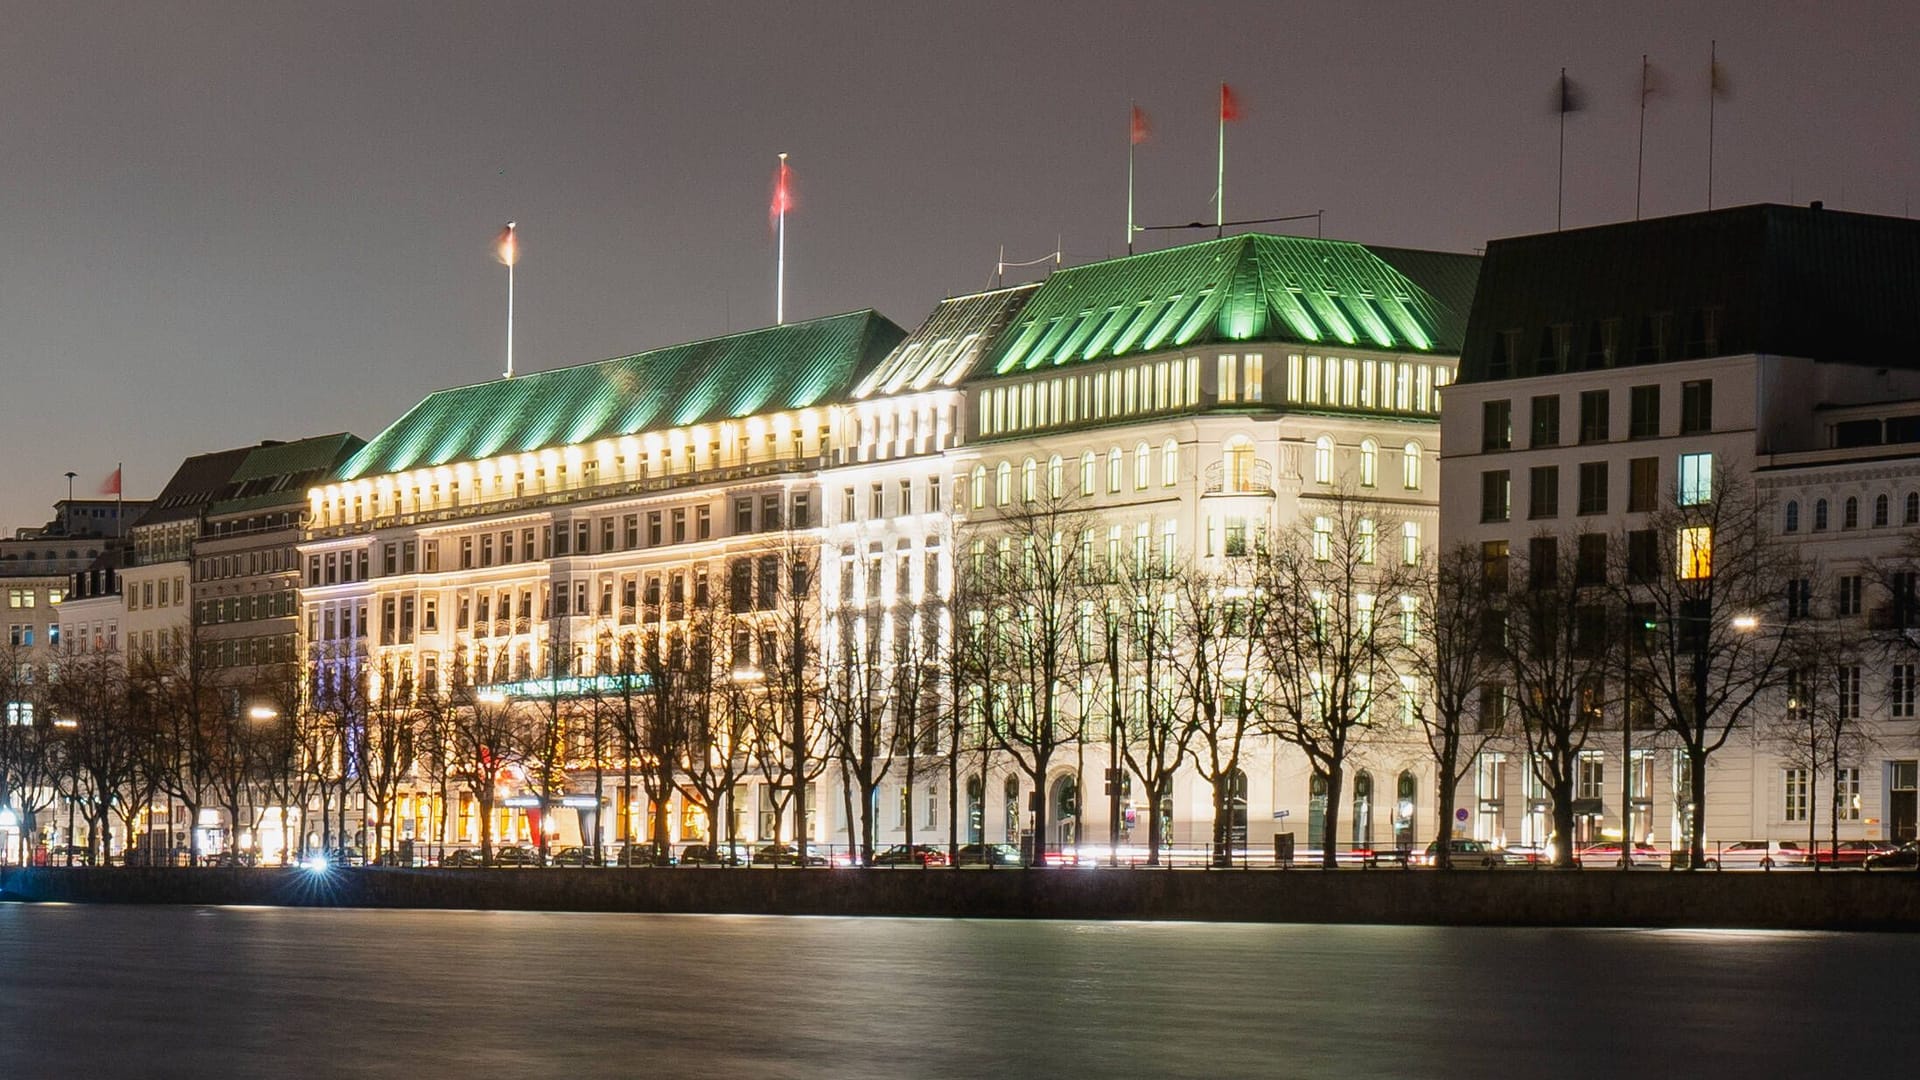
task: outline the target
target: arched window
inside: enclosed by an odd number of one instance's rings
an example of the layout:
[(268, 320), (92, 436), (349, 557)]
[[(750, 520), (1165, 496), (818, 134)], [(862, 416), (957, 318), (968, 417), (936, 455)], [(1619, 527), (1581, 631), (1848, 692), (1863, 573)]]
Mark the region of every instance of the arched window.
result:
[(1179, 449), (1177, 441), (1170, 439), (1165, 442), (1162, 452), (1162, 484), (1166, 487), (1172, 487), (1177, 484), (1179, 472)]
[(1402, 771), (1397, 780), (1393, 822), (1396, 849), (1409, 850), (1415, 842), (1415, 820), (1417, 804), (1417, 780), (1410, 771)]
[(1331, 437), (1323, 435), (1316, 440), (1314, 456), (1314, 482), (1329, 485), (1332, 481), (1332, 463), (1333, 441)]
[(1858, 501), (1856, 497), (1849, 496), (1845, 500), (1843, 506), (1843, 529), (1852, 529), (1858, 527)]
[(1904, 502), (1903, 524), (1910, 526), (1920, 524), (1920, 492), (1911, 492), (1906, 495)]
[(1356, 530), (1357, 552), (1360, 563), (1371, 564), (1375, 561), (1376, 529), (1374, 521), (1369, 518), (1361, 518), (1357, 523)]
[(1885, 493), (1875, 496), (1873, 516), (1873, 527), (1886, 527), (1889, 523), (1889, 498)]
[(1324, 776), (1315, 775), (1310, 778), (1309, 791), (1308, 826), (1307, 846), (1313, 848), (1321, 847), (1325, 840), (1325, 819), (1328, 797), (1328, 783)]
[(1024, 462), (1021, 475), (1021, 498), (1023, 502), (1032, 503), (1037, 497), (1037, 475), (1038, 467), (1034, 458), (1028, 457)]
[(1017, 842), (1020, 832), (1021, 817), (1020, 804), (1020, 784), (1017, 777), (1009, 776), (1004, 784), (1004, 802), (1006, 842)]
[(1081, 458), (1081, 495), (1090, 497), (1096, 493), (1098, 480), (1097, 475), (1097, 455), (1091, 450), (1087, 450)]
[(1064, 846), (1075, 844), (1079, 812), (1077, 784), (1073, 773), (1064, 773), (1054, 781), (1050, 799), (1053, 829), (1049, 840)]
[(1373, 781), (1369, 772), (1363, 771), (1355, 776), (1352, 803), (1352, 843), (1357, 847), (1364, 847), (1370, 844), (1373, 791)]
[(1403, 487), (1408, 490), (1417, 490), (1421, 483), (1421, 468), (1423, 452), (1419, 443), (1410, 441), (1403, 447)]
[(1047, 485), (1049, 497), (1056, 500), (1064, 496), (1064, 467), (1062, 458), (1057, 453), (1048, 460), (1048, 478)]
[(1003, 461), (997, 466), (995, 486), (995, 504), (1002, 507), (1006, 506), (1011, 502), (1012, 482), (1012, 468), (1009, 462)]
[(966, 786), (967, 807), (966, 830), (969, 843), (984, 843), (984, 779), (977, 775), (968, 778)]
[(1123, 452), (1118, 446), (1110, 448), (1108, 456), (1108, 488), (1110, 493), (1118, 493), (1122, 490), (1123, 482)]
[(1823, 498), (1816, 500), (1814, 507), (1814, 514), (1813, 531), (1825, 531), (1828, 526), (1828, 501)]
[(1378, 455), (1377, 444), (1371, 439), (1365, 439), (1360, 446), (1360, 484), (1365, 487), (1374, 487), (1377, 481), (1377, 459)]
[(986, 505), (987, 491), (987, 470), (984, 464), (974, 466), (971, 476), (971, 504), (974, 509), (980, 509)]
[(1229, 493), (1252, 491), (1254, 482), (1254, 446), (1251, 440), (1245, 436), (1235, 435), (1228, 440), (1224, 448), (1225, 476), (1224, 490)]
[(1151, 474), (1151, 451), (1149, 445), (1144, 441), (1137, 444), (1134, 452), (1135, 458), (1135, 490), (1145, 490), (1149, 486)]
[(1799, 505), (1797, 500), (1790, 500), (1785, 504), (1784, 525), (1783, 531), (1787, 533), (1797, 532), (1799, 527)]

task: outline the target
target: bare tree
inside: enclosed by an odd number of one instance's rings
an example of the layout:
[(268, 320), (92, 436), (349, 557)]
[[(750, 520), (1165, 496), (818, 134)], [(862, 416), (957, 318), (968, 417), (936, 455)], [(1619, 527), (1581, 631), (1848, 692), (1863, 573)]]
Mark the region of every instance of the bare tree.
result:
[(1636, 649), (1635, 662), (1650, 696), (1654, 722), (1673, 736), (1687, 754), (1691, 809), (1688, 833), (1690, 870), (1703, 864), (1707, 763), (1738, 727), (1751, 725), (1785, 679), (1792, 638), (1781, 615), (1788, 582), (1800, 576), (1792, 550), (1774, 540), (1769, 506), (1753, 486), (1721, 461), (1709, 474), (1685, 477), (1646, 521), (1648, 560), (1659, 560), (1658, 571), (1642, 575), (1629, 592), (1653, 623), (1646, 649)]
[[(1840, 781), (1841, 770), (1860, 761), (1874, 741), (1862, 715), (1861, 694), (1864, 664), (1874, 650), (1859, 628), (1836, 616), (1831, 598), (1839, 594), (1834, 586), (1812, 591), (1812, 575), (1790, 587), (1788, 633), (1792, 641), (1790, 665), (1779, 693), (1780, 710), (1764, 720), (1759, 741), (1775, 750), (1787, 766), (1802, 771), (1805, 786), (1799, 794), (1799, 808), (1807, 820), (1808, 850), (1818, 871), (1817, 840), (1820, 817), (1815, 796), (1824, 775), (1827, 779), (1829, 840), (1836, 855), (1845, 794)], [(1897, 673), (1890, 679), (1889, 701), (1912, 700), (1912, 687), (1899, 685)], [(1830, 578), (1821, 585), (1837, 586)]]
[(1503, 616), (1502, 608), (1483, 586), (1480, 552), (1465, 546), (1439, 553), (1413, 576), (1409, 589), (1415, 605), (1403, 617), (1402, 666), (1426, 691), (1413, 710), (1436, 768), (1438, 806), (1437, 865), (1450, 869), (1457, 792), (1487, 745), (1499, 735), (1498, 716), (1484, 716), (1479, 708), (1483, 691), (1501, 675), (1499, 652), (1488, 648), (1488, 629)]
[(46, 699), (56, 715), (73, 723), (63, 740), (66, 767), (74, 779), (74, 794), (88, 806), (89, 848), (97, 864), (104, 865), (108, 856), (109, 823), (116, 801), (131, 801), (138, 772), (140, 741), (146, 733), (137, 727), (129, 707), (125, 662), (116, 652), (78, 651), (63, 657), (46, 681)]
[(1278, 536), (1261, 565), (1261, 591), (1265, 597), (1264, 658), (1272, 677), (1274, 722), (1279, 738), (1299, 748), (1326, 792), (1322, 866), (1334, 868), (1345, 766), (1372, 724), (1376, 709), (1392, 697), (1383, 690), (1396, 683), (1403, 652), (1397, 610), (1400, 598), (1414, 587), (1401, 560), (1379, 550), (1379, 535), (1398, 535), (1397, 523), (1378, 517), (1378, 509), (1344, 491), (1306, 506), (1300, 525)]
[(748, 750), (770, 793), (775, 819), (790, 823), (799, 866), (808, 862), (810, 789), (828, 766), (819, 702), (822, 695), (822, 667), (815, 638), (819, 624), (818, 551), (795, 536), (761, 549), (753, 557), (755, 611), (752, 619), (758, 683), (751, 700), (754, 719)]
[[(859, 831), (848, 838), (864, 863), (871, 865), (876, 832), (875, 809), (881, 784), (892, 766), (895, 736), (890, 700), (895, 690), (889, 665), (896, 661), (883, 650), (883, 624), (887, 617), (877, 603), (860, 606), (842, 603), (829, 619), (824, 650), (822, 705), (828, 746), (848, 787), (846, 820)], [(870, 598), (878, 591), (869, 587)]]
[(1178, 552), (1161, 552), (1143, 561), (1130, 557), (1110, 582), (1099, 634), (1088, 628), (1079, 635), (1082, 649), (1098, 650), (1096, 661), (1104, 684), (1098, 689), (1104, 708), (1111, 759), (1107, 773), (1110, 857), (1117, 864), (1122, 800), (1127, 776), (1137, 779), (1148, 801), (1148, 865), (1160, 865), (1168, 824), (1163, 807), (1171, 797), (1174, 778), (1189, 757), (1198, 728), (1187, 690), (1196, 675), (1211, 684), (1217, 683), (1213, 672), (1197, 673), (1186, 660), (1219, 659), (1209, 648), (1211, 625), (1192, 616), (1214, 610), (1209, 595), (1218, 583), (1210, 579), (1195, 581), (1198, 571), (1178, 565)]

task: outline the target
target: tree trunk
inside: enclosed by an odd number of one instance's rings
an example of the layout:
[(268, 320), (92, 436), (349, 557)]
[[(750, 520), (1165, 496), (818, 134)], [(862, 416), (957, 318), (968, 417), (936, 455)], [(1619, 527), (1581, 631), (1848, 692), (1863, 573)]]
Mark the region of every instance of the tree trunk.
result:
[(1556, 782), (1551, 786), (1552, 814), (1554, 826), (1553, 833), (1555, 839), (1553, 865), (1559, 868), (1569, 868), (1577, 865), (1574, 855), (1574, 827), (1573, 784), (1566, 770), (1562, 770)]
[(1439, 787), (1438, 824), (1436, 836), (1435, 866), (1441, 869), (1451, 869), (1451, 843), (1454, 833), (1454, 818), (1457, 789), (1459, 778), (1455, 775), (1458, 763), (1458, 749), (1450, 745), (1441, 756), (1437, 779)]
[(1690, 748), (1688, 766), (1691, 789), (1692, 807), (1690, 816), (1692, 827), (1689, 848), (1689, 870), (1699, 867), (1704, 861), (1704, 826), (1706, 767), (1706, 755), (1696, 749)]
[(1326, 775), (1326, 806), (1323, 816), (1322, 867), (1330, 870), (1338, 868), (1337, 857), (1339, 809), (1343, 795), (1343, 778), (1339, 770), (1330, 770)]

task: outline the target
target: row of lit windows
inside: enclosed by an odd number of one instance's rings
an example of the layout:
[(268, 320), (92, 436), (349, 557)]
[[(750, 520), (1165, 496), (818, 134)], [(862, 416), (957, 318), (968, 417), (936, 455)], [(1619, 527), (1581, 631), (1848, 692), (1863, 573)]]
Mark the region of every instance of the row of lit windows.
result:
[[(979, 431), (984, 436), (1076, 423), (1142, 415), (1180, 409), (1200, 404), (1200, 366), (1198, 356), (1140, 364), (1082, 375), (1062, 376), (987, 389), (977, 394)], [(1256, 395), (1261, 382), (1257, 374), (1249, 381)], [(1249, 356), (1251, 369), (1258, 371), (1259, 356)]]
[[(1068, 495), (1066, 461), (1056, 453), (1043, 466), (1035, 457), (1027, 457), (1018, 470), (1018, 500), (1028, 504), (1042, 497), (1060, 499)], [(1144, 441), (1137, 443), (1132, 453), (1131, 483), (1135, 491), (1149, 490), (1156, 476), (1153, 447)], [(1102, 487), (1101, 457), (1089, 449), (1080, 457), (1076, 486), (1080, 496), (1096, 495)], [(1127, 455), (1116, 445), (1105, 454), (1104, 482), (1107, 493), (1116, 494), (1126, 489), (1128, 478)], [(1015, 468), (1010, 461), (1000, 461), (991, 473), (993, 506), (1010, 506), (1015, 498)], [(1169, 439), (1159, 448), (1158, 482), (1167, 489), (1179, 483), (1181, 455), (1177, 441)], [(989, 471), (985, 464), (976, 465), (969, 479), (969, 501), (974, 510), (986, 507), (989, 494)]]
[[(1331, 485), (1335, 479), (1334, 457), (1335, 443), (1331, 436), (1323, 435), (1315, 440), (1312, 470), (1314, 483)], [(1417, 441), (1409, 441), (1402, 447), (1401, 480), (1404, 490), (1417, 490), (1421, 486), (1422, 478), (1423, 449)], [(1378, 485), (1379, 460), (1379, 446), (1372, 438), (1366, 438), (1359, 444), (1357, 458), (1359, 486), (1374, 487)]]
[(1287, 403), (1340, 408), (1435, 414), (1439, 411), (1439, 391), (1451, 382), (1452, 370), (1444, 365), (1390, 360), (1368, 360), (1293, 354), (1288, 357)]

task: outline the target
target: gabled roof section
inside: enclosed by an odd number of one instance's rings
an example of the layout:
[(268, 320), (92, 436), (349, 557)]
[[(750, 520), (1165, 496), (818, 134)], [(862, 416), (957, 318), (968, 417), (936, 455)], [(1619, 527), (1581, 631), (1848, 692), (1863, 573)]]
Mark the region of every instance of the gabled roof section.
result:
[(953, 386), (964, 380), (1040, 286), (1038, 282), (942, 300), (924, 323), (908, 334), (858, 386), (852, 396), (858, 400), (878, 395), (916, 392), (937, 385)]
[(1370, 247), (1352, 242), (1298, 237), (1249, 234), (1054, 271), (1042, 284), (995, 347), (989, 373), (1003, 375), (1045, 367), (1214, 342), (1277, 342), (1456, 355), (1463, 340), (1478, 260), (1475, 256)]
[(132, 528), (195, 519), (204, 508), (226, 494), (234, 473), (255, 450), (269, 443), (190, 456), (183, 461), (145, 513), (130, 524)]
[(687, 343), (629, 356), (451, 389), (432, 394), (346, 461), (335, 474), (337, 479), (351, 479), (686, 425), (736, 418), (767, 410), (801, 408), (839, 399), (905, 336), (905, 331), (871, 309)]
[(365, 441), (349, 433), (337, 433), (282, 443), (264, 444), (250, 452), (233, 474), (222, 499), (209, 506), (209, 514), (224, 514), (282, 505), (304, 505), (308, 488), (332, 475), (341, 463), (366, 445)]
[(1754, 353), (1912, 370), (1920, 369), (1920, 222), (1806, 206), (1762, 204), (1497, 240), (1488, 245), (1460, 369), (1461, 382)]

